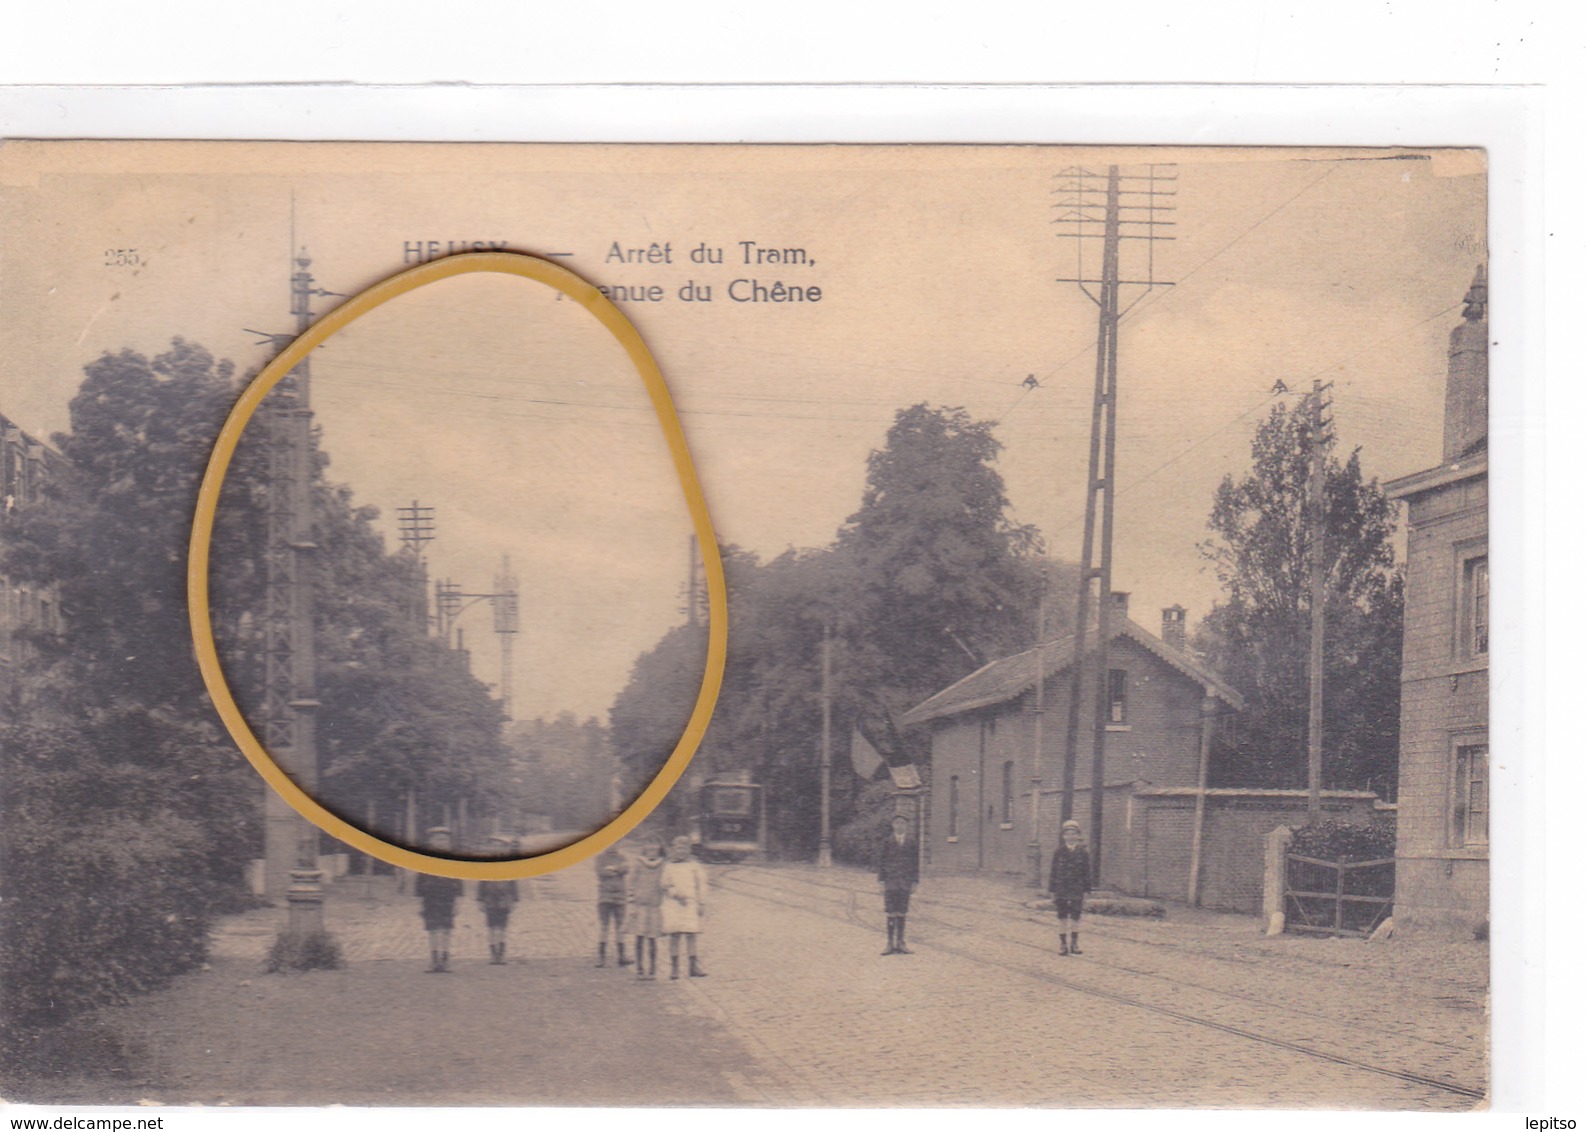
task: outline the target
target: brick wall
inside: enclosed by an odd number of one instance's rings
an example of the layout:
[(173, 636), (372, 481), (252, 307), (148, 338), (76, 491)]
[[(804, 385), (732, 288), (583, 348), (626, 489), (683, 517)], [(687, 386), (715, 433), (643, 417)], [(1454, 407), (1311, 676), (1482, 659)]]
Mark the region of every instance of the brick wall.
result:
[[(1201, 907), (1254, 914), (1261, 910), (1264, 866), (1264, 839), (1269, 832), (1282, 824), (1294, 829), (1306, 821), (1307, 803), (1304, 791), (1286, 791), (1279, 794), (1217, 794), (1207, 798), (1201, 855)], [(1162, 796), (1141, 795), (1135, 798), (1135, 837), (1130, 856), (1136, 863), (1135, 894), (1183, 902), (1187, 900), (1195, 799), (1189, 794)], [(1374, 797), (1324, 796), (1323, 810), (1326, 818), (1363, 825), (1370, 823), (1375, 813)]]

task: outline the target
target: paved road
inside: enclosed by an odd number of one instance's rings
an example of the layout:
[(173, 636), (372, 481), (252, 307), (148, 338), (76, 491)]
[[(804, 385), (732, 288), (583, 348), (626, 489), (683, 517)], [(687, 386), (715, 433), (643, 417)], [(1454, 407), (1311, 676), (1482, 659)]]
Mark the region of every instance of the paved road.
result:
[(1202, 917), (1193, 924), (1090, 918), (1084, 922), (1083, 957), (1060, 957), (1051, 913), (1023, 906), (1013, 891), (965, 881), (922, 885), (910, 923), (914, 957), (877, 956), (884, 929), (878, 892), (866, 876), (808, 870), (722, 870), (723, 914), (743, 908), (717, 935), (719, 979), (700, 990), (715, 1015), (790, 1079), (790, 1091), (826, 1104), (976, 1104), (1321, 1106), (1450, 1109), (1472, 1108), (1485, 1088), (1485, 1020), (1480, 989), (1445, 978), (1412, 980), (1393, 962), (1372, 962), (1359, 941), (1257, 941), (1244, 918)]
[(424, 976), (428, 949), (412, 898), (389, 880), (339, 883), (326, 910), (350, 962), (345, 970), (284, 977), (259, 973), (280, 914), (269, 909), (230, 919), (217, 934), (211, 968), (116, 1013), (114, 1021), (145, 1055), (133, 1080), (79, 1083), (71, 1099), (256, 1104), (551, 1104), (1263, 1106), (1460, 1109), (1477, 1105), (1485, 1083), (1485, 1024), (1480, 956), (1338, 941), (1259, 938), (1248, 919), (1185, 912), (1160, 921), (1086, 918), (1083, 957), (1058, 957), (1051, 913), (1026, 904), (1029, 892), (967, 877), (927, 879), (910, 920), (912, 956), (885, 957), (879, 893), (867, 875), (846, 870), (717, 866), (702, 949), (708, 978), (638, 983), (629, 969), (594, 969), (594, 875), (583, 867), (522, 884), (527, 898), (513, 918), (508, 966), (490, 967), (478, 909), (461, 910), (451, 976)]

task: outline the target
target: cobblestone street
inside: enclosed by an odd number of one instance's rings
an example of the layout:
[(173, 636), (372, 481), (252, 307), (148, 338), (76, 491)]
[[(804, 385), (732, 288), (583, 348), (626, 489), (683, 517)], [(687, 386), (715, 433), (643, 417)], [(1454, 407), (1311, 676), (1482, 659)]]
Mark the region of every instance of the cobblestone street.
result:
[(663, 943), (660, 982), (637, 983), (631, 968), (594, 968), (594, 875), (584, 866), (521, 884), (527, 897), (512, 918), (507, 968), (488, 966), (482, 919), (471, 899), (459, 911), (452, 977), (426, 977), (427, 947), (412, 898), (391, 878), (347, 879), (334, 886), (325, 914), (350, 963), (344, 970), (282, 977), (261, 972), (282, 913), (268, 908), (229, 919), (218, 932), (210, 968), (109, 1016), (149, 1061), (140, 1081), (82, 1083), (81, 1099), (248, 1104), (556, 1104), (1238, 1106), (1464, 1109), (1479, 1105), (1486, 1086), (1485, 945), (1260, 937), (1253, 919), (1171, 908), (1168, 920), (1085, 917), (1080, 957), (1059, 957), (1051, 912), (1009, 881), (928, 876), (909, 919), (911, 956), (886, 957), (879, 891), (868, 874), (839, 868), (712, 866), (712, 899), (701, 951), (708, 978), (668, 981)]

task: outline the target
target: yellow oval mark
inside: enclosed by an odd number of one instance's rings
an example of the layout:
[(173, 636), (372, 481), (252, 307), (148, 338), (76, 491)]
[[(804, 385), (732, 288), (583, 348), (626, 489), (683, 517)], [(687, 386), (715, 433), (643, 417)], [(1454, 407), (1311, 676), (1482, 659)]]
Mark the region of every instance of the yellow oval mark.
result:
[[(718, 697), (724, 673), (727, 624), (726, 592), (722, 563), (707, 508), (666, 383), (639, 333), (620, 311), (592, 285), (557, 264), (516, 253), (492, 252), (457, 255), (421, 265), (373, 286), (332, 311), (298, 338), (251, 382), (231, 412), (217, 440), (201, 484), (190, 545), (188, 573), (188, 607), (194, 643), (206, 687), (229, 733), (262, 778), (305, 819), (348, 845), (400, 868), (464, 879), (501, 880), (547, 874), (579, 862), (617, 842), (648, 816), (682, 775), (702, 739)], [(548, 285), (585, 307), (618, 341), (641, 376), (658, 417), (683, 491), (704, 561), (710, 613), (707, 658), (699, 695), (681, 739), (655, 778), (629, 806), (602, 828), (559, 850), (529, 858), (501, 861), (465, 861), (433, 856), (384, 841), (333, 814), (290, 779), (255, 736), (232, 695), (219, 660), (211, 622), (209, 600), (209, 555), (215, 515), (225, 475), (244, 429), (268, 392), (318, 345), (366, 313), (403, 294), (444, 279), (480, 271), (515, 275)]]

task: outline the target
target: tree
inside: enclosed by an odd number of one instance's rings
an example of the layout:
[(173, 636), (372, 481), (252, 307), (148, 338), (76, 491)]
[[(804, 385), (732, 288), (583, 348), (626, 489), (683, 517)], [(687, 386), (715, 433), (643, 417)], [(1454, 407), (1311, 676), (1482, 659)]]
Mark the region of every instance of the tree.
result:
[(890, 722), (898, 715), (990, 660), (1032, 645), (1040, 581), (1037, 556), (1042, 545), (1035, 528), (1010, 521), (1004, 483), (993, 465), (1002, 446), (993, 435), (994, 422), (974, 421), (963, 409), (915, 405), (898, 412), (884, 448), (871, 453), (862, 504), (839, 531), (831, 576), (838, 600), (834, 613), (843, 643), (845, 698), (862, 726), (891, 762), (927, 761), (912, 742), (905, 751)]
[[(1310, 459), (1309, 404), (1275, 406), (1252, 440), (1252, 468), (1239, 482), (1227, 475), (1217, 490), (1207, 525), (1215, 537), (1200, 546), (1225, 589), (1226, 598), (1211, 610), (1197, 635), (1197, 644), (1216, 668), (1247, 696), (1248, 708), (1238, 723), (1231, 747), (1213, 768), (1215, 785), (1304, 787), (1309, 703), (1310, 582), (1311, 531), (1306, 506)], [(1364, 480), (1358, 447), (1341, 463), (1329, 450), (1325, 459), (1324, 565), (1327, 581), (1324, 671), (1324, 785), (1357, 788), (1392, 781), (1397, 767), (1399, 678), (1402, 626), (1402, 574), (1394, 565), (1394, 509), (1376, 480)]]
[[(0, 949), (9, 1020), (28, 1025), (143, 989), (202, 958), (209, 920), (242, 901), (242, 865), (261, 845), (260, 782), (219, 724), (194, 661), (186, 599), (187, 546), (200, 481), (216, 436), (239, 391), (233, 368), (178, 338), (164, 354), (107, 353), (85, 367), (85, 380), (70, 406), (71, 431), (53, 438), (65, 465), (47, 484), (44, 503), (1, 517), (0, 574), (58, 593), (63, 629), (29, 641), (37, 660), (0, 686), (0, 771), (6, 785), (0, 829)], [(391, 806), (393, 793), (413, 783), (443, 800), (486, 795), (503, 769), (500, 708), (457, 655), (429, 638), (414, 608), (420, 580), (411, 561), (385, 553), (368, 509), (353, 509), (348, 491), (326, 482), (323, 459), (313, 489), (320, 597), (316, 610), (322, 735), (321, 798), (356, 822), (372, 799)], [(256, 713), (262, 676), (256, 637), (263, 611), (267, 430), (252, 426), (244, 434), (222, 493), (211, 556), (212, 606), (221, 661), (240, 706)]]
[[(623, 786), (628, 799), (635, 797), (654, 779), (676, 748), (697, 703), (707, 652), (707, 630), (701, 625), (682, 625), (669, 630), (653, 648), (637, 657), (626, 686), (616, 695), (609, 712), (611, 746), (621, 770)], [(680, 783), (657, 809), (656, 816), (664, 832), (682, 833), (688, 814), (688, 800), (680, 796), (684, 786)]]
[[(725, 553), (732, 622), (721, 698), (695, 764), (705, 774), (745, 768), (766, 788), (769, 834), (774, 852), (800, 856), (813, 852), (819, 827), (822, 639), (830, 633), (833, 759), (832, 822), (834, 830), (879, 804), (845, 768), (850, 732), (857, 726), (892, 763), (929, 763), (922, 736), (901, 734), (894, 722), (903, 712), (989, 660), (1032, 644), (1040, 579), (1035, 530), (1010, 521), (1004, 485), (993, 464), (1000, 449), (989, 422), (974, 421), (964, 410), (917, 405), (898, 411), (884, 447), (870, 454), (864, 498), (828, 547), (786, 553), (765, 565), (729, 548)], [(613, 742), (619, 758), (648, 776), (671, 749), (692, 706), (704, 657), (703, 629), (680, 626), (641, 659), (611, 712)], [(1054, 633), (1062, 625), (1059, 601), (1052, 606)]]
[(239, 900), (241, 868), (257, 830), (258, 781), (224, 736), (203, 696), (187, 628), (185, 585), (186, 536), (207, 451), (234, 394), (230, 367), (179, 339), (152, 361), (129, 351), (105, 355), (86, 367), (85, 381), (71, 405), (71, 432), (53, 439), (67, 462), (48, 482), (44, 503), (7, 517), (0, 571), (16, 580), (54, 587), (63, 614), (60, 634), (37, 634), (29, 643), (36, 659), (3, 688), (5, 714), (0, 722), (0, 772), (5, 780), (0, 935), (8, 1024), (25, 1029), (146, 988), (202, 958), (209, 919)]
[(611, 811), (611, 780), (615, 768), (608, 729), (594, 718), (579, 721), (573, 713), (564, 711), (551, 718), (513, 723), (508, 740), (512, 765), (506, 799), (521, 813), (547, 814), (556, 830), (592, 831), (605, 823)]
[[(359, 825), (372, 809), (388, 837), (397, 834), (409, 792), (426, 812), (438, 818), (438, 807), (464, 799), (484, 804), (497, 795), (508, 770), (500, 705), (469, 671), (465, 656), (426, 634), (422, 571), (410, 554), (389, 554), (373, 524), (379, 513), (372, 507), (353, 507), (349, 488), (325, 482), (323, 470), (315, 485), (316, 631), (320, 781), (318, 795), (323, 804)], [(216, 602), (218, 608), (246, 607), (251, 593)]]

